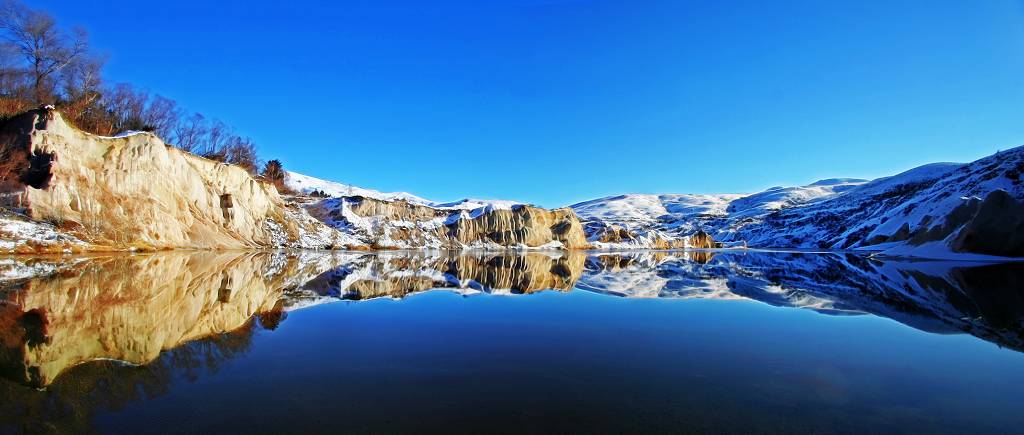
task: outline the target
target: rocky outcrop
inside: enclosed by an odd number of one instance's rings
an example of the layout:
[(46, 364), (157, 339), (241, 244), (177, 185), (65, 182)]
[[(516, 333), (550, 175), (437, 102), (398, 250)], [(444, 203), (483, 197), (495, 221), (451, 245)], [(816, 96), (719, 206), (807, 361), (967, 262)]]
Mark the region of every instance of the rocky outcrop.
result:
[(584, 249), (589, 247), (579, 221), (574, 212), (568, 208), (549, 210), (520, 204), (509, 209), (491, 209), (485, 210), (477, 216), (463, 212), (460, 216), (451, 219), (446, 223), (447, 233), (452, 240), (462, 245), (470, 245), (478, 243), (509, 246), (541, 247), (554, 243), (558, 247), (569, 249)]
[(426, 247), (444, 249), (479, 248), (488, 249), (527, 248), (585, 249), (589, 247), (580, 222), (573, 211), (567, 208), (552, 210), (526, 205), (515, 205), (504, 208), (486, 206), (471, 210), (414, 204), (403, 200), (386, 200), (357, 196), (326, 199), (309, 207), (310, 213), (338, 229), (351, 233), (370, 246), (383, 249), (398, 249)]
[(666, 232), (648, 229), (638, 230), (633, 230), (620, 225), (591, 221), (585, 227), (587, 238), (596, 248), (612, 250), (621, 249), (643, 249), (664, 250), (687, 249), (712, 249), (721, 247), (721, 244), (705, 231), (701, 230), (685, 235), (670, 235)]
[(1024, 203), (1017, 200), (1004, 190), (996, 190), (991, 193), (978, 205), (973, 217), (962, 227), (950, 245), (955, 252), (967, 252), (1010, 257), (1024, 257)]
[(688, 245), (693, 248), (710, 249), (719, 247), (712, 236), (703, 230), (700, 230), (688, 237)]
[(9, 150), (19, 150), (30, 158), (20, 177), (24, 188), (19, 194), (19, 202), (34, 220), (50, 222), (96, 245), (117, 249), (129, 248), (144, 249), (194, 248), (209, 249), (270, 247), (274, 239), (266, 224), (271, 221), (274, 228), (297, 230), (284, 216), (282, 200), (273, 185), (255, 179), (242, 168), (205, 159), (167, 145), (151, 133), (137, 133), (116, 137), (102, 137), (82, 132), (67, 124), (57, 111), (42, 109), (23, 114), (5, 122), (0, 133), (0, 145)]

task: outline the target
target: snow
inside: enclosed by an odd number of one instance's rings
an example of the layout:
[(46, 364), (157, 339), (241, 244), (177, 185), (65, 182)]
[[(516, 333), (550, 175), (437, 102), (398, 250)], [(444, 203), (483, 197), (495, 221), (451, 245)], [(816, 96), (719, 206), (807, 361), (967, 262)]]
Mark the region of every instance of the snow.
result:
[(137, 135), (146, 134), (153, 134), (150, 132), (134, 130), (126, 130), (128, 131), (121, 132), (112, 136), (93, 135), (93, 136), (105, 139), (116, 139), (129, 137)]
[(662, 216), (679, 215), (725, 215), (729, 203), (734, 200), (743, 196), (735, 194), (703, 195), (689, 194), (662, 195), (644, 194), (628, 194), (602, 198), (575, 204), (571, 206), (580, 218), (586, 220), (594, 219), (627, 222), (655, 222)]
[(472, 210), (488, 206), (494, 209), (503, 209), (508, 210), (518, 205), (524, 204), (518, 201), (504, 200), (494, 200), (466, 199), (457, 201), (441, 203), (435, 202), (431, 202), (429, 205), (436, 208), (447, 209)]
[[(903, 246), (909, 242), (900, 242), (884, 247), (877, 245), (907, 226), (912, 234), (940, 227), (953, 210), (969, 201), (979, 201), (995, 190), (1004, 190), (1019, 201), (1024, 201), (1024, 183), (1020, 177), (1024, 167), (1024, 147), (1018, 147), (968, 164), (936, 163), (921, 166), (896, 175), (869, 181), (847, 178), (832, 178), (797, 187), (773, 187), (752, 195), (619, 195), (579, 203), (572, 206), (583, 222), (592, 243), (602, 248), (627, 248), (648, 247), (657, 239), (680, 240), (700, 230), (710, 233), (716, 241), (768, 248), (814, 248), (849, 249), (865, 247), (884, 251), (888, 254), (948, 259), (971, 259), (976, 257), (952, 252), (949, 245), (959, 228), (943, 241), (919, 247)], [(604, 244), (594, 242), (605, 229), (614, 227), (630, 230), (635, 236), (629, 242)]]
[(9, 258), (0, 258), (0, 282), (12, 280), (17, 280), (38, 277), (48, 275), (54, 273), (57, 269), (57, 265), (52, 263), (40, 262), (24, 262)]
[(475, 210), (484, 207), (491, 207), (491, 209), (510, 209), (514, 206), (524, 204), (518, 201), (500, 200), (472, 199), (468, 198), (455, 201), (445, 202), (431, 201), (407, 192), (384, 192), (321, 179), (286, 170), (286, 185), (293, 190), (308, 194), (319, 190), (331, 197), (348, 197), (359, 196), (386, 201), (404, 200), (410, 203), (442, 209), (465, 210)]
[(600, 220), (614, 223), (629, 229), (638, 229), (650, 224), (662, 222), (662, 227), (669, 228), (682, 225), (697, 216), (738, 218), (763, 215), (775, 210), (807, 203), (829, 197), (864, 184), (868, 180), (842, 178), (823, 180), (802, 187), (772, 187), (762, 192), (749, 195), (743, 194), (664, 194), (660, 195), (632, 194), (607, 197), (571, 205), (582, 220)]
[(416, 204), (429, 204), (430, 201), (406, 192), (382, 192), (375, 190), (362, 188), (357, 186), (329, 181), (286, 170), (286, 186), (296, 191), (308, 194), (314, 191), (321, 191), (331, 197), (352, 196), (359, 196), (388, 201), (404, 200)]
[(129, 130), (128, 131), (122, 132), (113, 136), (113, 138), (122, 138), (136, 135), (140, 134), (144, 134), (147, 133), (143, 131)]
[(0, 251), (10, 252), (21, 246), (26, 244), (45, 247), (67, 247), (75, 245), (86, 247), (84, 242), (72, 236), (63, 233), (49, 223), (32, 221), (18, 215), (2, 215), (0, 219)]
[(792, 187), (774, 187), (758, 193), (734, 200), (729, 205), (730, 217), (737, 218), (757, 216), (766, 214), (772, 211), (804, 204), (830, 197), (867, 183), (867, 180), (857, 179), (838, 178), (819, 181), (806, 186)]

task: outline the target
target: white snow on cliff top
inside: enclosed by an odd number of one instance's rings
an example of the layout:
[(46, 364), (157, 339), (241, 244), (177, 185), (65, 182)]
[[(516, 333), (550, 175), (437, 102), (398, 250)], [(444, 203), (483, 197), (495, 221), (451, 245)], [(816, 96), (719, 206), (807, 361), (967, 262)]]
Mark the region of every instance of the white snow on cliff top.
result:
[(484, 207), (490, 207), (494, 209), (510, 209), (516, 205), (524, 204), (523, 202), (507, 200), (464, 199), (456, 201), (446, 202), (431, 201), (407, 192), (382, 192), (357, 186), (329, 181), (294, 172), (286, 171), (286, 185), (293, 190), (308, 194), (314, 191), (321, 191), (330, 197), (351, 196), (358, 196), (387, 201), (405, 200), (410, 203), (438, 208), (462, 210), (472, 210)]

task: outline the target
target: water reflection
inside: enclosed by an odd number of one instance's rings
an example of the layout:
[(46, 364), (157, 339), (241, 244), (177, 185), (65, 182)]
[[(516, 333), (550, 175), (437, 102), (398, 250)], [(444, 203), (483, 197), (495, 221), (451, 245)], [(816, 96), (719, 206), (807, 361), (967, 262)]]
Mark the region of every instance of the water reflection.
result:
[[(452, 289), (462, 293), (527, 294), (542, 290), (569, 291), (580, 278), (587, 256), (579, 252), (554, 253), (540, 252), (514, 253), (394, 252), (362, 255), (347, 255), (341, 265), (307, 282), (303, 288), (309, 292), (306, 296), (314, 298), (331, 297), (355, 300), (383, 297), (399, 298), (412, 293), (435, 289)], [(291, 293), (293, 299), (302, 297), (301, 293)]]
[(753, 300), (780, 307), (804, 308), (831, 315), (873, 315), (891, 319), (920, 330), (943, 334), (967, 334), (1019, 351), (1024, 348), (1024, 263), (978, 264), (881, 259), (855, 253), (718, 252), (546, 253), (460, 253), (438, 252), (337, 253), (291, 252), (241, 253), (165, 253), (149, 255), (76, 258), (7, 259), (0, 261), (0, 379), (0, 425), (34, 431), (83, 432), (96, 413), (162, 394), (175, 379), (195, 379), (246, 352), (257, 331), (276, 328), (291, 311), (326, 302), (386, 297), (397, 298), (433, 289), (446, 289), (462, 294), (527, 294), (545, 290), (579, 290), (632, 298), (687, 298)]
[[(65, 369), (80, 363), (100, 359), (112, 359), (132, 364), (144, 364), (153, 360), (163, 351), (196, 339), (237, 329), (255, 315), (270, 316), (284, 309), (284, 292), (320, 272), (325, 266), (314, 262), (305, 264), (298, 256), (232, 253), (167, 253), (158, 255), (94, 257), (70, 262), (35, 260), (30, 264), (8, 265), (8, 276), (13, 266), (29, 271), (26, 278), (3, 280), (0, 301), (0, 369), (5, 377), (34, 386), (44, 386), (50, 383)], [(32, 276), (31, 271), (41, 271), (43, 276)]]
[(0, 433), (94, 433), (93, 420), (102, 413), (120, 410), (129, 405), (166, 394), (176, 380), (194, 381), (202, 376), (217, 372), (224, 363), (247, 352), (258, 327), (254, 322), (248, 321), (231, 332), (212, 335), (188, 342), (167, 351), (143, 365), (138, 366), (112, 360), (100, 360), (71, 367), (43, 390), (28, 388), (19, 383), (0, 381)]
[(741, 252), (730, 251), (696, 261), (687, 257), (688, 253), (642, 253), (598, 255), (588, 258), (587, 270), (576, 287), (597, 292), (632, 297), (748, 299), (776, 306), (803, 308), (834, 315), (869, 314), (892, 319), (920, 330), (936, 333), (966, 333), (1018, 350), (1024, 350), (1024, 263), (975, 264), (971, 263), (890, 259), (850, 253)]

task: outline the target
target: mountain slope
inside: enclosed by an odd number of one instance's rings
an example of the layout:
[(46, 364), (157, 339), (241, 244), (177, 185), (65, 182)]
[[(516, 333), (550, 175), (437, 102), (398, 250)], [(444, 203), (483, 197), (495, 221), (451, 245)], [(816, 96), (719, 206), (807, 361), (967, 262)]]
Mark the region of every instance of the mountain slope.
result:
[(830, 179), (799, 187), (776, 187), (751, 195), (623, 195), (588, 201), (571, 206), (581, 217), (589, 240), (603, 248), (659, 247), (651, 243), (650, 234), (677, 239), (704, 232), (720, 244), (773, 248), (877, 249), (892, 254), (942, 258), (963, 258), (965, 254), (1018, 257), (1024, 254), (1024, 180), (1024, 147), (1018, 147), (968, 164), (940, 163), (925, 165), (894, 176), (869, 181), (854, 179)]
[(471, 210), (486, 206), (490, 206), (500, 209), (510, 209), (514, 205), (525, 204), (521, 202), (508, 200), (498, 200), (464, 199), (448, 202), (431, 201), (406, 192), (381, 192), (376, 190), (325, 180), (291, 171), (286, 171), (286, 177), (285, 182), (286, 186), (295, 191), (307, 194), (319, 193), (329, 197), (363, 197), (386, 201), (405, 201), (413, 204), (422, 205), (438, 208)]

